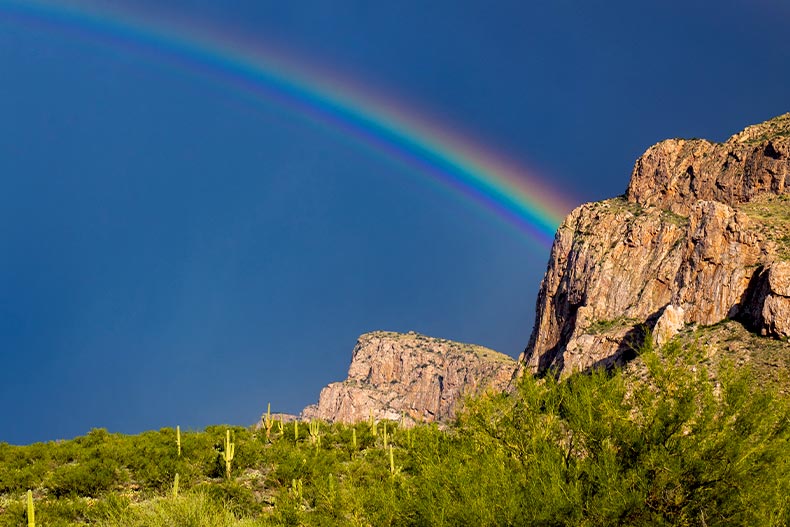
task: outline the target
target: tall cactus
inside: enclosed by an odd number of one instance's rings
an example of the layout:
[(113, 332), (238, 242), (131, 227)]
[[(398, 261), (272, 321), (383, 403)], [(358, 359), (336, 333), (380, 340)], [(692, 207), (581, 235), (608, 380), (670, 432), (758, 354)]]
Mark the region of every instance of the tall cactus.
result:
[(224, 450), (221, 454), (225, 462), (226, 470), (226, 478), (230, 480), (231, 474), (232, 461), (235, 456), (235, 443), (231, 442), (230, 431), (228, 428), (226, 431), (226, 436)]
[(369, 417), (368, 422), (372, 436), (377, 436), (377, 424), (373, 416), (373, 414), (372, 410), (369, 410)]
[(309, 425), (309, 432), (310, 442), (318, 448), (321, 444), (320, 429), (320, 424), (317, 420), (309, 421), (308, 427)]
[(298, 440), (298, 420), (294, 420), (294, 439), (296, 443)]
[(33, 498), (31, 490), (27, 490), (27, 513), (28, 527), (35, 527), (35, 516)]
[(388, 444), (388, 435), (387, 426), (386, 422), (384, 423), (383, 424), (383, 445), (385, 449), (387, 448)]
[(178, 497), (179, 487), (179, 475), (180, 474), (176, 473), (174, 479), (172, 494), (173, 498), (177, 498)]
[(267, 412), (262, 417), (263, 424), (266, 431), (266, 437), (267, 441), (271, 441), (271, 431), (274, 424), (274, 421), (271, 416), (271, 405), (269, 402), (267, 405)]
[(178, 457), (181, 457), (181, 440), (180, 427), (181, 426), (177, 425), (176, 432), (176, 439), (177, 447)]
[(289, 489), (290, 494), (300, 501), (302, 500), (303, 496), (303, 484), (302, 479), (292, 479), (291, 489)]

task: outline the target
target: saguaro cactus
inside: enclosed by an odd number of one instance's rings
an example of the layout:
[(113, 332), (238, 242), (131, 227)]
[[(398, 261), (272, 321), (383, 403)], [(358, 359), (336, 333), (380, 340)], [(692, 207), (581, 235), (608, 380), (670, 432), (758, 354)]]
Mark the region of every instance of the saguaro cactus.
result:
[(298, 441), (298, 420), (295, 420), (294, 423), (294, 438), (295, 442)]
[(309, 421), (308, 427), (309, 425), (309, 433), (311, 444), (315, 445), (317, 449), (321, 444), (320, 429), (320, 424), (317, 420)]
[(182, 456), (181, 455), (181, 440), (180, 427), (181, 426), (177, 425), (176, 432), (176, 441), (177, 445), (178, 457)]
[(377, 436), (377, 424), (373, 416), (372, 410), (369, 410), (369, 417), (368, 422), (372, 436)]
[(271, 405), (269, 402), (267, 405), (267, 412), (262, 417), (263, 424), (266, 431), (266, 437), (267, 441), (271, 439), (271, 431), (275, 421), (271, 417)]
[(174, 498), (177, 498), (179, 490), (179, 475), (180, 474), (176, 473), (174, 479), (172, 494)]
[(28, 527), (35, 527), (35, 516), (33, 499), (31, 490), (27, 490), (27, 513)]
[(302, 479), (292, 479), (292, 483), (291, 488), (289, 491), (295, 498), (301, 501), (303, 497), (303, 484)]
[(226, 478), (230, 480), (231, 474), (232, 461), (235, 455), (235, 443), (231, 442), (230, 432), (229, 428), (226, 432), (226, 437), (225, 441), (224, 450), (221, 454), (225, 462), (226, 470)]

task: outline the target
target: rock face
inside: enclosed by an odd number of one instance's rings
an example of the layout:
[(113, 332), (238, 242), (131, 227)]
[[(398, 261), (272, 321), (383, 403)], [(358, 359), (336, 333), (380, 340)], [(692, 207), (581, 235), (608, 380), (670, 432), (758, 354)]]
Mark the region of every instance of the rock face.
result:
[(790, 113), (763, 123), (748, 127), (721, 145), (704, 140), (689, 140), (675, 139), (664, 141), (648, 149), (636, 163), (626, 195), (629, 201), (648, 207), (657, 207), (687, 216), (698, 200), (715, 201), (732, 206), (747, 202), (763, 193), (784, 194), (790, 154)]
[(684, 312), (683, 308), (671, 305), (667, 305), (658, 319), (653, 329), (653, 335), (654, 341), (657, 346), (662, 346), (670, 340), (684, 328)]
[(428, 337), (414, 333), (373, 332), (360, 336), (354, 349), (347, 380), (327, 385), (321, 392), (318, 404), (307, 407), (302, 413), (302, 419), (319, 419), (328, 421), (355, 422), (368, 419), (370, 415), (377, 419), (403, 420), (407, 425), (419, 422), (446, 421), (453, 418), (458, 403), (464, 394), (487, 388), (501, 390), (506, 389), (518, 365), (512, 358), (484, 347)]
[(774, 335), (785, 338), (790, 337), (790, 261), (778, 261), (762, 269), (756, 274), (747, 299), (747, 304), (749, 309), (748, 318), (751, 327), (763, 335)]
[(790, 172), (790, 113), (751, 127), (719, 144), (701, 140), (668, 140), (651, 147), (636, 163), (624, 197), (579, 206), (558, 229), (538, 298), (536, 320), (530, 341), (520, 360), (525, 371), (541, 373), (551, 369), (568, 372), (598, 366), (610, 366), (629, 358), (647, 326), (664, 342), (687, 324), (711, 325), (732, 317), (761, 335), (780, 337), (790, 336), (790, 216), (790, 192), (785, 184)]

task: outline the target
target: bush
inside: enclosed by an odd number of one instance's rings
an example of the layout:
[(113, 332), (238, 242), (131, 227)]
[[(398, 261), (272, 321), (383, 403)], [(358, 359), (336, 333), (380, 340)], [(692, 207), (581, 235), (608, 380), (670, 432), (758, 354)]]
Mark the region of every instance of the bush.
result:
[(119, 468), (116, 463), (109, 459), (93, 459), (88, 461), (61, 466), (55, 471), (46, 486), (55, 497), (73, 496), (97, 497), (121, 482)]
[[(512, 476), (512, 490), (496, 489), (522, 506), (521, 518), (535, 524), (722, 525), (765, 525), (788, 520), (787, 490), (790, 473), (785, 454), (790, 448), (790, 416), (787, 401), (751, 383), (748, 372), (724, 366), (715, 373), (708, 371), (698, 350), (673, 344), (659, 353), (648, 349), (641, 356), (642, 376), (600, 371), (575, 375), (564, 381), (523, 379), (516, 395), (479, 398), (460, 421), (460, 437), (472, 445), (488, 468), (485, 483), (498, 479), (503, 471)], [(463, 499), (463, 486), (446, 503)], [(503, 503), (492, 493), (485, 499), (490, 503)]]

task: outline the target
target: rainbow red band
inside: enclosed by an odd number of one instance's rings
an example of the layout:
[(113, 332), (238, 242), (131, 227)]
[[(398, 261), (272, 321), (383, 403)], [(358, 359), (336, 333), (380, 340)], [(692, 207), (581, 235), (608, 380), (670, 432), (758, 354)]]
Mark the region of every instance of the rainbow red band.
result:
[(390, 99), (380, 99), (325, 74), (318, 75), (277, 53), (262, 49), (260, 44), (243, 43), (225, 34), (221, 36), (208, 30), (170, 23), (166, 25), (143, 14), (118, 10), (107, 11), (83, 2), (54, 3), (37, 0), (0, 0), (0, 14), (24, 21), (35, 21), (87, 33), (92, 37), (122, 45), (138, 47), (212, 76), (218, 76), (228, 83), (287, 106), (311, 118), (353, 135), (364, 144), (418, 169), (433, 180), (491, 211), (544, 245), (550, 245), (557, 227), (573, 205), (546, 183), (499, 155), (494, 155), (477, 143), (466, 140), (416, 116)]

